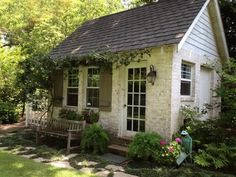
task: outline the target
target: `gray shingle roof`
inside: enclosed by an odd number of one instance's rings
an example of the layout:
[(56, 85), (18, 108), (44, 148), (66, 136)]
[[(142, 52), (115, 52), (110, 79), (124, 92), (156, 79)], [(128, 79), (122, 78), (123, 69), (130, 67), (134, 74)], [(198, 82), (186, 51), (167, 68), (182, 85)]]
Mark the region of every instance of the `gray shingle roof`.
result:
[(67, 38), (60, 44), (52, 50), (51, 55), (54, 57), (62, 57), (70, 55), (81, 56), (87, 55), (93, 52), (103, 52), (108, 50), (116, 52), (119, 51), (123, 51), (146, 48), (168, 44), (178, 44), (192, 23), (206, 1), (207, 0), (159, 0), (158, 2), (125, 11), (96, 19), (87, 22), (77, 29)]

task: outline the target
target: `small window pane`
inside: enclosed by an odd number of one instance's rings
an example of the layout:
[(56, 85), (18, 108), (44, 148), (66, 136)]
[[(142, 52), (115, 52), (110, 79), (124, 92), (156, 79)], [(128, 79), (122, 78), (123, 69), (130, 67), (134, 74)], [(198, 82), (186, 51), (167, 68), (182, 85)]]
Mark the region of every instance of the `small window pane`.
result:
[(133, 131), (138, 131), (138, 120), (133, 120)]
[(132, 94), (128, 94), (128, 105), (132, 105), (132, 100), (133, 98)]
[(182, 64), (181, 67), (181, 78), (186, 79), (191, 79), (191, 66), (186, 64)]
[(133, 69), (129, 69), (128, 72), (128, 80), (133, 80)]
[(139, 81), (135, 81), (134, 84), (134, 92), (139, 92)]
[(128, 119), (127, 120), (127, 130), (130, 130), (131, 132), (132, 128), (132, 120)]
[(87, 91), (87, 107), (98, 107), (99, 105), (99, 89), (88, 88)]
[(181, 95), (190, 95), (191, 93), (191, 82), (189, 81), (181, 81)]
[(141, 79), (146, 79), (146, 74), (147, 76), (146, 72), (146, 68), (141, 68)]
[(99, 87), (100, 78), (99, 69), (100, 68), (88, 68), (88, 73), (87, 86), (90, 87)]
[(78, 94), (69, 94), (68, 92), (67, 97), (67, 105), (70, 106), (78, 106)]
[(140, 119), (145, 119), (145, 109), (146, 108), (142, 107), (140, 109)]
[(141, 96), (140, 105), (145, 106), (146, 104), (146, 95), (145, 94), (141, 94)]
[(134, 105), (139, 105), (139, 94), (134, 94)]
[(127, 110), (127, 117), (133, 118), (132, 117), (132, 107), (128, 107)]
[(79, 81), (78, 69), (73, 69), (69, 71), (68, 72), (68, 87), (78, 87)]
[(138, 114), (139, 108), (137, 107), (132, 108), (134, 109), (133, 117), (136, 118), (138, 118), (139, 112)]
[(140, 68), (135, 68), (135, 80), (139, 80), (140, 78)]
[(128, 84), (128, 92), (133, 92), (133, 81), (129, 81)]
[(145, 122), (144, 121), (140, 121), (140, 132), (145, 132)]
[(146, 81), (141, 81), (141, 92), (146, 92)]

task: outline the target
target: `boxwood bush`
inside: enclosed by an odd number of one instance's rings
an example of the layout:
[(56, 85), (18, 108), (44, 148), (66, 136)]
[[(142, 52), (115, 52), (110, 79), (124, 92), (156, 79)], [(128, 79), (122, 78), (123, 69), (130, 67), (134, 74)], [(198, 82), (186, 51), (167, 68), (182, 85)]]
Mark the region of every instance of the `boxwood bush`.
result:
[(160, 141), (162, 138), (159, 134), (155, 133), (140, 133), (136, 134), (132, 142), (129, 146), (128, 152), (128, 156), (133, 159), (152, 160), (156, 159), (156, 157), (155, 157), (158, 151), (162, 150), (161, 149)]

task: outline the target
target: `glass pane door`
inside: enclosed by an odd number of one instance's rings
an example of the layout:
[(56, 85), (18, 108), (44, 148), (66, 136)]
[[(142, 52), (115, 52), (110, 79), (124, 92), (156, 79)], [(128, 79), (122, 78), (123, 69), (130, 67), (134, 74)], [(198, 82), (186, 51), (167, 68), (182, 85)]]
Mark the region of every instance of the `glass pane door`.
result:
[(128, 74), (127, 103), (127, 120), (126, 122), (127, 126), (126, 126), (128, 131), (139, 132), (144, 132), (145, 130), (145, 122), (146, 102), (146, 69), (147, 68), (144, 67), (140, 68), (129, 68), (128, 70)]

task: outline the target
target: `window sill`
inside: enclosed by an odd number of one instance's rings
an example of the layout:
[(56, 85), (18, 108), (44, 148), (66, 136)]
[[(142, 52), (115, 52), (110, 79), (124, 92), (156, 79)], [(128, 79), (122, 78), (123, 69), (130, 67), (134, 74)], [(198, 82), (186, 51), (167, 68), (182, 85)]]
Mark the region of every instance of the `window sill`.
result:
[(72, 110), (78, 109), (78, 106), (69, 106), (66, 105), (62, 107), (68, 109), (74, 109)]
[(194, 102), (194, 97), (190, 96), (181, 96), (181, 102)]

